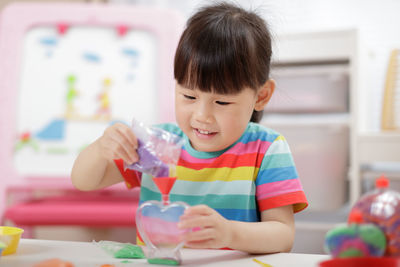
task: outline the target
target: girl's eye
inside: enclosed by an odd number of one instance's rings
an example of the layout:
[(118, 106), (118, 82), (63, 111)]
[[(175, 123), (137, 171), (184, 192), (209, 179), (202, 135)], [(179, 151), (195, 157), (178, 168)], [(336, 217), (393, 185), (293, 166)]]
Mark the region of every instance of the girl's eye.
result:
[(187, 99), (193, 100), (196, 99), (194, 96), (186, 95), (183, 96)]
[(230, 102), (216, 101), (217, 104), (222, 105), (227, 105), (232, 104)]

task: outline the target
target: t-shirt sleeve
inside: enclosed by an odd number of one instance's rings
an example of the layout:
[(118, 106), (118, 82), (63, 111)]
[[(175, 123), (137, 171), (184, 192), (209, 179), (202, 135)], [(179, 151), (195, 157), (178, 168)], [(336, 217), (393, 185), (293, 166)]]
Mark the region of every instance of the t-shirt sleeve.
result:
[(300, 181), (297, 172), (290, 149), (284, 137), (280, 135), (273, 141), (267, 150), (262, 161), (256, 181), (256, 196), (260, 212), (269, 209), (289, 205), (293, 205), (294, 212), (298, 212), (304, 209), (308, 206), (307, 200)]
[(140, 186), (141, 175), (142, 174), (132, 169), (128, 169), (124, 170), (124, 166), (123, 161), (122, 159), (115, 159), (114, 161), (116, 165), (124, 179), (127, 187), (129, 188), (133, 188), (139, 186)]

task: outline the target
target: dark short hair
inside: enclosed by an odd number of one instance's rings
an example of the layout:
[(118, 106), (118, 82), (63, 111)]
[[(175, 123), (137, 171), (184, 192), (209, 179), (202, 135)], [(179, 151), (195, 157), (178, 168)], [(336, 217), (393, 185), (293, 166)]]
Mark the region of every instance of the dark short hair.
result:
[[(174, 65), (174, 77), (179, 84), (187, 88), (200, 90), (206, 92), (213, 92), (223, 94), (231, 94), (238, 93), (245, 88), (250, 88), (256, 90), (269, 79), (270, 65), (272, 53), (270, 32), (264, 20), (254, 12), (245, 10), (233, 4), (223, 2), (203, 7), (190, 18), (181, 37), (176, 51)], [(254, 111), (251, 121), (261, 121), (262, 111), (258, 112)]]

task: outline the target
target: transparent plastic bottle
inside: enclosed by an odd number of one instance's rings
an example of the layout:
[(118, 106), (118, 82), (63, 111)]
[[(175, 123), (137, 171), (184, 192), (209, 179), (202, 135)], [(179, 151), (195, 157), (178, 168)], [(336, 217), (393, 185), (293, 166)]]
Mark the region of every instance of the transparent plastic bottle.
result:
[(364, 194), (360, 198), (352, 208), (351, 212), (360, 212), (362, 215), (362, 223), (372, 223), (380, 227), (385, 234), (387, 242), (387, 247), (385, 252), (385, 256), (393, 256), (400, 257), (400, 193), (389, 189), (389, 180), (383, 175), (375, 180), (375, 189)]

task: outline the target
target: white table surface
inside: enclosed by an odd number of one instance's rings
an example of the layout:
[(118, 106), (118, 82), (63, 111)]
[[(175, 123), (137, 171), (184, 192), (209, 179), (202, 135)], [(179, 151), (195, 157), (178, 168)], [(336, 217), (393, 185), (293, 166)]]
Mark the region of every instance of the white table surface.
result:
[[(103, 264), (113, 264), (117, 267), (144, 266), (168, 266), (166, 265), (156, 265), (150, 264), (144, 259), (129, 259), (127, 260), (114, 258), (98, 246), (90, 242), (55, 241), (31, 239), (22, 239), (15, 254), (0, 257), (0, 267), (30, 267), (41, 261), (53, 258), (57, 258), (71, 262), (76, 267), (99, 267)], [(298, 266), (305, 267), (317, 267), (319, 262), (329, 259), (329, 255), (306, 254), (286, 253), (282, 253), (266, 255), (251, 255), (237, 251), (218, 250), (182, 249), (182, 266), (228, 266), (232, 267), (239, 266), (250, 266), (259, 267), (261, 266), (252, 260), (255, 258), (274, 267)], [(129, 263), (124, 263), (121, 261), (129, 261)]]

